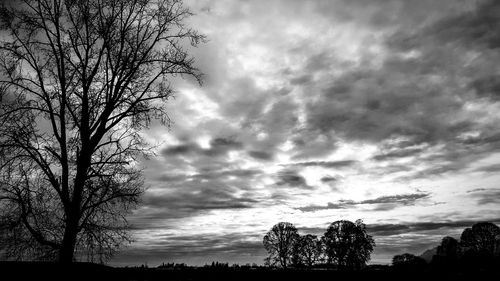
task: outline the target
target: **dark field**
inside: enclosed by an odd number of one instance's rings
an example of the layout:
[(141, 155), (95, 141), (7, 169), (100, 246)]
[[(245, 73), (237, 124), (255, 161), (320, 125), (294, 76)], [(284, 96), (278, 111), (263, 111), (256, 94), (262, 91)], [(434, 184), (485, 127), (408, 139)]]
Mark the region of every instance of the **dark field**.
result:
[(314, 269), (310, 270), (300, 269), (283, 270), (264, 268), (230, 268), (218, 269), (203, 267), (191, 267), (180, 269), (143, 268), (139, 267), (129, 268), (119, 268), (87, 263), (81, 263), (65, 266), (52, 263), (35, 263), (1, 262), (0, 269), (2, 280), (136, 280), (177, 280), (181, 281), (214, 280), (255, 280), (260, 281), (273, 280), (304, 280), (308, 281), (317, 280), (447, 280), (500, 280), (500, 274), (499, 270), (491, 271), (479, 270), (462, 272), (456, 271), (443, 272), (430, 269), (402, 271), (388, 266), (372, 266), (360, 271), (342, 271), (322, 269)]

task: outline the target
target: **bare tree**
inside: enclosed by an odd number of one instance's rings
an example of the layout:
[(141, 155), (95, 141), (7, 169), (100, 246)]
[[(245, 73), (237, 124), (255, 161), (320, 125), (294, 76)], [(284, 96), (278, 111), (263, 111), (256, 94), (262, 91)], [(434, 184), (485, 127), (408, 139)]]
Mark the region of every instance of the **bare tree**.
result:
[(0, 11), (2, 33), (0, 45), (0, 118), (0, 183), (1, 233), (3, 252), (18, 258), (56, 258), (62, 262), (72, 262), (76, 257), (107, 258), (123, 242), (128, 240), (126, 215), (136, 204), (144, 187), (138, 163), (139, 158), (149, 154), (149, 148), (140, 135), (141, 129), (147, 128), (153, 118), (167, 124), (169, 120), (164, 104), (173, 94), (170, 77), (187, 75), (201, 81), (201, 75), (193, 65), (193, 60), (187, 53), (188, 44), (195, 46), (205, 38), (185, 25), (185, 19), (192, 15), (179, 0), (26, 0), (2, 5)]
[(265, 235), (263, 239), (263, 243), (265, 248), (268, 252), (269, 256), (266, 260), (266, 262), (273, 265), (278, 263), (282, 268), (287, 268), (291, 261), (293, 254), (293, 250), (299, 236), (298, 232), (296, 228), (293, 224), (286, 222), (280, 222), (272, 227), (270, 231)]
[(335, 263), (341, 268), (358, 269), (366, 264), (369, 259), (375, 245), (373, 238), (366, 231), (366, 225), (361, 220), (357, 220), (355, 223), (345, 220), (341, 220), (331, 223), (330, 225), (322, 238), (325, 246), (325, 253), (329, 264)]

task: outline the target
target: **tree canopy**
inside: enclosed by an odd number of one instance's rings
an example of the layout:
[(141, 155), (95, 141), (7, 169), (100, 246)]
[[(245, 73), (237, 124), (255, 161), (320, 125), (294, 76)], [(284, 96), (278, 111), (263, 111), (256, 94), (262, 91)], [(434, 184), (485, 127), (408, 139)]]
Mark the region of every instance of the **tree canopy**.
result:
[(462, 233), (460, 239), (460, 243), (465, 251), (470, 251), (486, 253), (493, 254), (496, 252), (500, 252), (499, 246), (500, 238), (500, 228), (496, 225), (492, 223), (488, 222), (482, 222), (474, 224), (471, 228), (466, 228)]
[(26, 0), (13, 2), (4, 2), (0, 10), (0, 27), (3, 31), (0, 44), (0, 201), (3, 252), (14, 258), (43, 258), (71, 262), (76, 256), (91, 259), (95, 257), (106, 258), (123, 242), (128, 240), (126, 215), (135, 205), (144, 188), (138, 160), (149, 153), (149, 146), (141, 136), (140, 130), (147, 127), (155, 117), (167, 125), (169, 120), (164, 104), (175, 92), (170, 83), (172, 76), (187, 75), (201, 81), (201, 75), (194, 66), (186, 47), (203, 41), (203, 37), (185, 25), (185, 21), (191, 14), (179, 0)]
[(328, 263), (337, 265), (341, 268), (346, 268), (353, 269), (362, 267), (370, 260), (370, 256), (374, 248), (375, 243), (372, 237), (366, 233), (366, 225), (361, 220), (357, 220), (355, 223), (345, 220), (340, 220), (332, 223), (330, 225), (322, 238), (325, 248), (325, 252)]
[(426, 266), (426, 261), (422, 258), (409, 253), (405, 253), (400, 255), (395, 255), (392, 260), (392, 265), (396, 268), (400, 270), (420, 270), (424, 267)]
[(322, 249), (322, 244), (320, 239), (315, 235), (307, 234), (299, 237), (298, 242), (299, 247), (298, 248), (299, 252), (297, 254), (300, 260), (300, 262), (310, 267), (311, 267), (318, 262), (321, 261), (323, 252)]
[(290, 264), (292, 260), (293, 253), (293, 249), (299, 238), (298, 232), (295, 226), (288, 222), (281, 222), (274, 225), (271, 230), (267, 232), (263, 239), (263, 243), (266, 250), (268, 251), (269, 255), (266, 260), (270, 265), (279, 264), (282, 268), (287, 268)]

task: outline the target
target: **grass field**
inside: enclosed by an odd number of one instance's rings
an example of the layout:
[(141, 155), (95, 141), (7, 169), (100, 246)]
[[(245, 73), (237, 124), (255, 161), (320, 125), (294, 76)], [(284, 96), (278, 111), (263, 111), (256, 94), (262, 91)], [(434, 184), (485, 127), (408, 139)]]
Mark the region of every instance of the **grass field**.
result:
[(85, 263), (78, 263), (67, 266), (51, 263), (9, 262), (0, 262), (0, 280), (128, 280), (164, 280), (181, 281), (214, 280), (254, 280), (258, 281), (293, 280), (315, 281), (320, 280), (448, 280), (500, 280), (500, 271), (476, 271), (460, 272), (456, 271), (446, 272), (440, 272), (429, 269), (404, 271), (395, 270), (391, 267), (371, 267), (358, 271), (343, 271), (320, 269), (307, 270), (303, 269), (293, 269), (287, 270), (264, 268), (246, 268), (242, 269), (228, 268), (190, 267), (180, 269), (166, 268), (151, 268), (137, 267), (121, 268)]

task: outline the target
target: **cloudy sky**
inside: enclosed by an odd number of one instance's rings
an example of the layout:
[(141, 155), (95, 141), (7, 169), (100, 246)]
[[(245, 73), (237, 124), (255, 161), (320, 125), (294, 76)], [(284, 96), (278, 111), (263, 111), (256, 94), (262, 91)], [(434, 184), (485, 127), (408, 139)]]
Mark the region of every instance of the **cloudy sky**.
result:
[(195, 14), (189, 23), (209, 38), (207, 43), (192, 51), (198, 66), (206, 74), (204, 86), (200, 86), (190, 80), (176, 81), (177, 95), (168, 105), (173, 123), (170, 129), (156, 125), (143, 134), (150, 142), (158, 144), (157, 157), (144, 162), (146, 180), (149, 187), (140, 206), (130, 217), (135, 241), (112, 260), (112, 264), (157, 264), (164, 262), (208, 263), (215, 260), (239, 263), (262, 263), (266, 255), (261, 238), (276, 222), (285, 221), (295, 224), (301, 233), (323, 234), (328, 224), (339, 219), (363, 219), (377, 245), (372, 257), (373, 263), (388, 263), (393, 255), (407, 252), (418, 254), (437, 245), (444, 235), (459, 236), (463, 229), (478, 221), (500, 222), (500, 79), (500, 4), (496, 1), (452, 0), (327, 0), (310, 1), (288, 0), (226, 1), (186, 1)]

